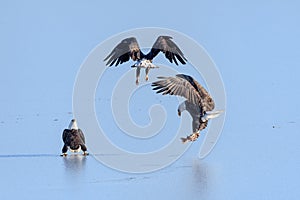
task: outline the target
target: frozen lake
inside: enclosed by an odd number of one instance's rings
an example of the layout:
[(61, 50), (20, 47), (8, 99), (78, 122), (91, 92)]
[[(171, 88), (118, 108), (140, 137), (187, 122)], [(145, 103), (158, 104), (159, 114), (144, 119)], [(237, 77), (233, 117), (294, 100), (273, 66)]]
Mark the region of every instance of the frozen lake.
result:
[[(299, 155), (298, 134), (295, 130), (299, 127), (298, 123), (292, 119), (285, 121), (272, 123), (265, 120), (255, 125), (251, 122), (245, 122), (232, 126), (235, 119), (229, 116), (220, 140), (210, 155), (203, 160), (199, 160), (197, 156), (201, 139), (193, 144), (185, 154), (172, 165), (161, 170), (152, 173), (138, 174), (123, 173), (109, 168), (94, 159), (92, 155), (85, 157), (81, 155), (70, 155), (66, 157), (59, 156), (62, 143), (60, 139), (60, 127), (64, 127), (62, 118), (68, 118), (70, 114), (66, 114), (53, 118), (41, 116), (12, 118), (1, 123), (1, 132), (10, 134), (1, 134), (1, 169), (0, 173), (1, 179), (1, 194), (3, 199), (54, 199), (87, 197), (91, 199), (127, 199), (131, 198), (138, 199), (238, 199), (243, 195), (243, 199), (296, 199), (300, 196), (297, 189), (299, 182), (299, 175), (298, 171), (300, 164), (298, 157)], [(39, 126), (35, 126), (36, 121), (40, 122)], [(29, 131), (31, 127), (35, 127), (34, 131)], [(44, 126), (50, 127), (45, 131)]]

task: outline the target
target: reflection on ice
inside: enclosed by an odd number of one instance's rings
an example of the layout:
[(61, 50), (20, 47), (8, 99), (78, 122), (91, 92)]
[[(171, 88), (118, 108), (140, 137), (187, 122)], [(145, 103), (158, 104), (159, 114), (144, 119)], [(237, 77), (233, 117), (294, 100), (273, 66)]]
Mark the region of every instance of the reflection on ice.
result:
[(73, 174), (80, 173), (80, 171), (84, 170), (84, 169), (86, 162), (86, 156), (84, 156), (81, 154), (73, 154), (63, 157), (62, 158), (64, 163), (65, 169)]
[(69, 155), (65, 157), (61, 157), (62, 161), (63, 159), (64, 169), (64, 174), (66, 183), (73, 187), (75, 186), (76, 188), (83, 184), (82, 182), (84, 179), (86, 171), (85, 166), (86, 168), (86, 162), (87, 158), (81, 154), (69, 154)]
[(208, 186), (209, 178), (211, 175), (209, 170), (209, 166), (205, 163), (198, 159), (194, 161), (192, 167), (192, 178), (191, 182), (193, 186), (193, 190), (197, 193), (198, 193), (202, 195), (208, 194), (207, 193), (209, 189)]

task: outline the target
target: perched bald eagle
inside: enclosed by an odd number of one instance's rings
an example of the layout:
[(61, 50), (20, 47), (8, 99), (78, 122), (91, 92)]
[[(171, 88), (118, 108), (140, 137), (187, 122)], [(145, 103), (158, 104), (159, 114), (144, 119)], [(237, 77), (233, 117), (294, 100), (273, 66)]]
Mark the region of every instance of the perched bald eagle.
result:
[(145, 68), (146, 75), (145, 80), (148, 81), (148, 73), (151, 68), (159, 68), (152, 63), (153, 58), (158, 55), (159, 52), (163, 52), (168, 60), (172, 63), (174, 62), (178, 66), (178, 61), (183, 64), (186, 64), (187, 59), (184, 56), (182, 52), (176, 44), (172, 41), (172, 37), (168, 36), (159, 36), (152, 47), (149, 53), (145, 54), (141, 51), (137, 41), (135, 37), (130, 37), (125, 39), (120, 42), (104, 60), (107, 61), (106, 65), (110, 66), (114, 65), (117, 66), (125, 62), (129, 61), (130, 58), (137, 63), (130, 67), (136, 68), (136, 84), (139, 85), (139, 80), (140, 72), (141, 68)]
[(81, 150), (83, 151), (83, 155), (88, 155), (87, 148), (85, 144), (85, 138), (83, 133), (81, 129), (78, 128), (77, 123), (75, 119), (72, 119), (67, 130), (66, 128), (63, 132), (62, 137), (64, 144), (63, 149), (62, 147), (62, 152), (61, 156), (67, 156), (67, 151), (69, 150), (72, 152), (80, 152)]
[(214, 102), (212, 98), (206, 90), (195, 80), (190, 76), (183, 74), (178, 74), (174, 77), (158, 77), (160, 80), (152, 83), (153, 90), (157, 90), (157, 93), (161, 93), (164, 95), (168, 94), (171, 95), (176, 95), (181, 96), (186, 98), (187, 100), (180, 104), (178, 108), (178, 115), (180, 116), (182, 111), (187, 110), (193, 119), (192, 123), (193, 133), (185, 138), (181, 138), (183, 143), (190, 141), (194, 141), (200, 136), (200, 131), (206, 128), (209, 119), (215, 118), (220, 115), (224, 111), (212, 111), (215, 106)]

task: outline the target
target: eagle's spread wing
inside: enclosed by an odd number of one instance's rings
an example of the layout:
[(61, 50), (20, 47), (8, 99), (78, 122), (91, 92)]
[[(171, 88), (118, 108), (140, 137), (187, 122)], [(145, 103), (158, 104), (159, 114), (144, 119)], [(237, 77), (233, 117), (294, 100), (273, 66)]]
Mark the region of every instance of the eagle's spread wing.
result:
[(152, 83), (153, 89), (153, 90), (157, 90), (157, 93), (162, 93), (163, 95), (168, 94), (172, 95), (176, 95), (184, 97), (190, 102), (193, 104), (198, 105), (201, 107), (202, 112), (211, 110), (214, 108), (214, 104), (213, 100), (207, 91), (195, 80), (190, 76), (182, 74), (178, 74), (174, 77), (158, 77), (160, 80)]
[(81, 129), (78, 129), (78, 133), (83, 143), (85, 144), (85, 138), (83, 133)]
[(198, 105), (201, 100), (201, 98), (198, 92), (194, 86), (187, 80), (177, 75), (174, 77), (158, 77), (160, 80), (152, 83), (153, 89), (153, 90), (157, 90), (157, 93), (161, 93), (164, 95), (168, 94), (172, 95), (176, 95), (184, 97), (189, 101), (194, 104)]
[(143, 55), (142, 56), (142, 52), (141, 52), (137, 41), (136, 38), (132, 37), (128, 38), (127, 38), (121, 41), (112, 51), (104, 60), (104, 61), (107, 61), (106, 65), (112, 66), (113, 65), (117, 66), (119, 64), (123, 64), (121, 63), (125, 62), (129, 61), (130, 57), (133, 61), (141, 59)]
[(159, 36), (156, 41), (152, 47), (151, 51), (145, 56), (147, 59), (152, 60), (159, 52), (163, 52), (164, 53), (166, 58), (172, 63), (173, 63), (173, 60), (176, 65), (178, 65), (177, 58), (182, 64), (186, 64), (187, 59), (184, 56), (184, 55), (177, 45), (171, 40), (173, 38), (169, 36)]
[(190, 76), (183, 74), (177, 74), (176, 76), (187, 80), (198, 92), (201, 99), (201, 106), (203, 111), (212, 111), (214, 109), (215, 105), (213, 100), (209, 93), (205, 90), (206, 89)]
[(71, 130), (67, 129), (64, 129), (62, 136), (63, 141), (64, 143), (68, 143), (69, 141), (68, 142), (69, 139), (67, 138), (70, 138)]

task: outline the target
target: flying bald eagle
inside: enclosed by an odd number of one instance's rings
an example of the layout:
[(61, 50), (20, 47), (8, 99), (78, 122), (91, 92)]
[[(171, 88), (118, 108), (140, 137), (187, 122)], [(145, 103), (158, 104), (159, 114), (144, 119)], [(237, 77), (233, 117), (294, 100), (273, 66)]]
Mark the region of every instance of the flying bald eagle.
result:
[(186, 64), (187, 59), (184, 56), (182, 52), (176, 44), (172, 41), (172, 37), (168, 36), (159, 36), (152, 47), (149, 53), (145, 54), (141, 51), (137, 41), (135, 37), (130, 37), (125, 39), (120, 42), (104, 60), (107, 61), (106, 65), (111, 66), (115, 65), (116, 66), (125, 62), (129, 61), (130, 58), (137, 63), (131, 66), (132, 68), (136, 68), (136, 84), (139, 85), (139, 80), (140, 72), (141, 68), (145, 68), (146, 77), (145, 78), (146, 82), (148, 79), (148, 73), (151, 68), (159, 68), (152, 63), (153, 58), (158, 55), (159, 52), (163, 52), (168, 60), (172, 63), (174, 62), (178, 66), (178, 61), (183, 64)]
[(62, 137), (64, 144), (63, 149), (62, 147), (62, 152), (61, 156), (67, 156), (67, 151), (69, 150), (72, 152), (78, 152), (82, 150), (83, 151), (83, 155), (88, 155), (87, 148), (85, 144), (85, 138), (83, 133), (81, 129), (78, 128), (77, 123), (75, 119), (72, 119), (67, 130), (66, 128), (63, 132)]
[(224, 111), (212, 111), (215, 106), (214, 102), (212, 98), (206, 90), (195, 80), (190, 76), (183, 74), (178, 74), (174, 77), (158, 77), (160, 80), (152, 83), (153, 90), (157, 90), (157, 93), (161, 93), (164, 95), (168, 94), (171, 95), (176, 95), (181, 96), (187, 99), (187, 100), (180, 104), (178, 108), (178, 115), (181, 116), (181, 112), (185, 110), (189, 112), (193, 119), (192, 123), (193, 133), (185, 138), (181, 138), (183, 143), (190, 141), (194, 141), (200, 136), (200, 131), (206, 128), (209, 119), (215, 118), (220, 115)]

